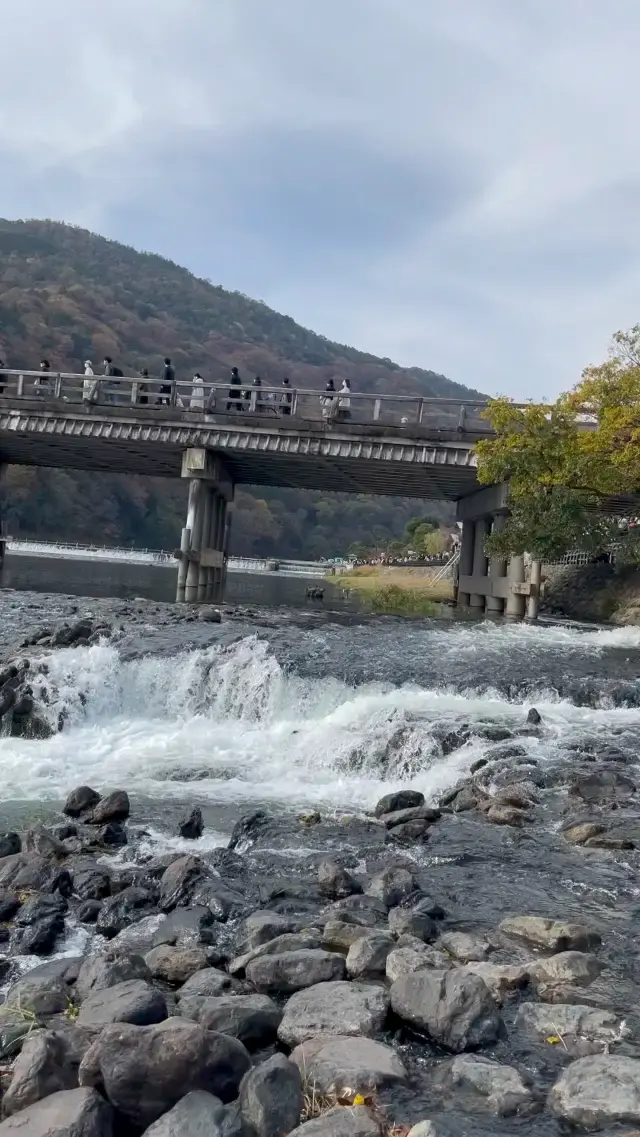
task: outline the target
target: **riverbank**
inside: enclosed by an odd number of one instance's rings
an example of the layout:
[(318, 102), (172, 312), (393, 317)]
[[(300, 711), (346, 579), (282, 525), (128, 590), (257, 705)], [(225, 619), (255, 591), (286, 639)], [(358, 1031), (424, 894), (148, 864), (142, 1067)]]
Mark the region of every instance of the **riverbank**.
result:
[(453, 585), (450, 576), (434, 583), (442, 569), (424, 567), (414, 568), (387, 566), (375, 566), (363, 565), (338, 578), (330, 577), (331, 583), (348, 593), (355, 593), (369, 610), (381, 614), (436, 616), (453, 598)]
[(613, 624), (619, 626), (640, 626), (640, 567), (625, 565), (592, 564), (578, 567), (554, 568), (550, 573), (546, 584), (543, 611), (550, 615), (583, 621)]

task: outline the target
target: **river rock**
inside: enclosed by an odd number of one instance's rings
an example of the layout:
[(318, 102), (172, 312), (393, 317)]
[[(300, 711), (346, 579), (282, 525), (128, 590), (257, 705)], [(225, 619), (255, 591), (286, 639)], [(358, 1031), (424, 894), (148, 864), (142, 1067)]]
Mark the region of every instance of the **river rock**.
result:
[(296, 1065), (280, 1054), (276, 1054), (251, 1070), (245, 1075), (240, 1086), (239, 1097), (240, 1115), (251, 1130), (261, 1137), (279, 1137), (290, 1132), (298, 1125), (303, 1106), (303, 1098), (300, 1071)]
[(14, 832), (5, 832), (0, 834), (0, 859), (15, 855), (20, 854), (22, 850), (22, 846), (21, 839), (18, 833)]
[(589, 804), (601, 804), (627, 801), (635, 792), (636, 787), (633, 781), (629, 778), (615, 770), (604, 768), (585, 776), (579, 777), (570, 788), (570, 792)]
[(183, 839), (195, 840), (201, 837), (204, 829), (204, 825), (201, 808), (197, 807), (193, 807), (187, 815), (179, 821), (178, 830), (179, 834)]
[(178, 986), (184, 983), (196, 973), (208, 967), (208, 957), (207, 950), (203, 947), (195, 946), (175, 947), (166, 944), (153, 948), (145, 957), (145, 961), (151, 973), (154, 978), (163, 980), (171, 985)]
[(562, 835), (568, 843), (576, 845), (583, 845), (590, 839), (604, 833), (606, 829), (604, 825), (592, 822), (585, 822), (581, 823), (574, 823), (562, 831)]
[(407, 1137), (438, 1137), (434, 1123), (428, 1120), (424, 1120), (417, 1123), (409, 1130)]
[(244, 895), (236, 888), (231, 888), (217, 877), (204, 875), (201, 879), (196, 881), (191, 892), (189, 905), (206, 905), (215, 920), (226, 921), (229, 917), (241, 914), (246, 911), (247, 904)]
[(369, 932), (368, 934), (358, 939), (349, 949), (346, 959), (346, 969), (350, 978), (366, 978), (384, 976), (387, 957), (395, 946), (395, 941), (390, 934), (383, 932)]
[(68, 906), (65, 899), (56, 894), (36, 894), (28, 899), (21, 907), (16, 917), (15, 921), (18, 926), (25, 927), (35, 925), (44, 919), (62, 914), (67, 911)]
[(266, 993), (272, 992), (287, 994), (317, 985), (343, 979), (345, 975), (345, 961), (342, 955), (321, 950), (303, 950), (295, 952), (288, 952), (281, 955), (265, 955), (251, 961), (246, 968), (246, 977), (258, 991)]
[(140, 1027), (124, 1024), (107, 1026), (89, 1049), (81, 1064), (79, 1078), (82, 1086), (102, 1086), (110, 1102), (135, 1124), (141, 1127), (148, 1126), (190, 1091), (202, 1089), (217, 1096), (224, 1102), (233, 1101), (237, 1095), (241, 1080), (251, 1063), (245, 1047), (235, 1039), (206, 1030), (198, 1024), (174, 1018), (155, 1026)]
[(21, 907), (22, 901), (18, 895), (6, 889), (0, 890), (0, 923), (11, 921)]
[(443, 808), (448, 807), (453, 813), (457, 813), (470, 811), (476, 808), (480, 799), (479, 792), (477, 792), (470, 786), (463, 786), (451, 794), (445, 795), (440, 803)]
[(412, 872), (400, 865), (391, 865), (373, 877), (367, 890), (367, 894), (379, 900), (389, 909), (401, 903), (402, 899), (416, 890), (416, 882)]
[(152, 947), (158, 947), (164, 945), (186, 947), (193, 947), (199, 945), (206, 940), (208, 932), (214, 925), (214, 918), (209, 908), (203, 905), (190, 905), (190, 908), (177, 908), (167, 915), (154, 933)]
[(49, 915), (44, 917), (31, 924), (20, 932), (16, 940), (16, 945), (22, 954), (49, 955), (54, 949), (58, 938), (64, 934), (64, 917), (61, 911), (54, 911)]
[(54, 1093), (78, 1087), (78, 1067), (89, 1045), (89, 1037), (83, 1030), (71, 1025), (62, 1029), (34, 1032), (25, 1041), (21, 1052), (14, 1063), (11, 1081), (2, 1099), (2, 1110), (5, 1117), (15, 1113)]
[(322, 945), (326, 950), (348, 953), (352, 945), (370, 932), (370, 928), (357, 924), (348, 923), (338, 920), (330, 920), (325, 925), (322, 938)]
[(41, 1022), (66, 1010), (70, 1001), (69, 987), (62, 978), (52, 979), (49, 975), (33, 977), (28, 973), (11, 986), (6, 996), (5, 1009), (15, 1009), (33, 1016)]
[(550, 1005), (534, 1003), (523, 1003), (519, 1008), (516, 1019), (516, 1025), (541, 1039), (551, 1036), (559, 1036), (566, 1044), (581, 1039), (596, 1044), (600, 1051), (603, 1043), (610, 1043), (619, 1036), (621, 1023), (618, 1016), (612, 1011), (579, 1004), (558, 1004)]
[(429, 836), (429, 822), (423, 819), (418, 819), (398, 824), (388, 830), (385, 840), (390, 844), (396, 844), (406, 846), (410, 846), (419, 841), (426, 841)]
[(361, 895), (353, 895), (334, 902), (327, 911), (327, 917), (373, 927), (386, 923), (388, 915), (388, 905), (371, 893)]
[(583, 987), (589, 986), (599, 975), (602, 967), (594, 955), (575, 951), (568, 951), (535, 961), (528, 968), (531, 979), (536, 986), (562, 984), (573, 984)]
[(402, 907), (395, 907), (390, 910), (388, 919), (390, 931), (396, 936), (409, 935), (427, 943), (431, 942), (437, 938), (438, 930), (434, 920), (426, 913), (413, 909), (409, 909)]
[(408, 1081), (408, 1074), (398, 1055), (391, 1047), (367, 1038), (318, 1036), (296, 1047), (291, 1054), (291, 1061), (297, 1064), (306, 1083), (315, 1087), (316, 1091), (322, 1094), (339, 1094), (347, 1088), (353, 1093), (369, 1093), (395, 1083), (402, 1083)]
[(349, 872), (335, 861), (330, 859), (325, 859), (319, 863), (318, 872), (318, 883), (323, 894), (333, 899), (338, 899), (353, 894), (362, 892), (362, 886)]
[(479, 977), (458, 969), (447, 971), (423, 970), (404, 975), (393, 983), (390, 994), (392, 1007), (395, 1013), (408, 1022), (427, 1032), (433, 1040), (455, 1053), (494, 1043), (504, 1032), (504, 1025), (496, 1004), (486, 985)]
[(9, 888), (16, 892), (26, 891), (47, 892), (53, 892), (58, 889), (63, 881), (70, 881), (70, 876), (67, 870), (61, 870), (57, 862), (48, 859), (36, 853), (30, 853), (26, 852), (8, 856), (0, 860), (0, 888)]
[(491, 945), (483, 938), (462, 932), (452, 932), (442, 934), (436, 946), (458, 961), (464, 964), (471, 962), (486, 961), (491, 951)]
[(95, 805), (90, 814), (85, 820), (88, 824), (101, 825), (111, 822), (126, 821), (130, 814), (130, 803), (128, 795), (125, 790), (117, 790), (104, 797)]
[(451, 960), (440, 953), (428, 949), (426, 945), (411, 947), (396, 947), (387, 957), (385, 970), (387, 979), (392, 983), (403, 975), (429, 967), (433, 967), (440, 970), (446, 970), (452, 967)]
[(526, 813), (522, 810), (510, 805), (505, 805), (499, 803), (490, 805), (485, 814), (487, 820), (499, 825), (521, 826), (527, 818)]
[(589, 951), (601, 944), (600, 935), (579, 924), (553, 920), (537, 916), (517, 916), (504, 919), (498, 927), (505, 935), (521, 939), (535, 947), (554, 952), (577, 951)]
[(80, 900), (102, 900), (109, 896), (111, 891), (111, 872), (103, 865), (91, 860), (82, 860), (74, 864), (72, 875), (74, 892)]
[(368, 1109), (364, 1106), (355, 1106), (349, 1107), (337, 1106), (298, 1127), (290, 1133), (288, 1137), (380, 1137), (381, 1128)]
[(487, 1107), (498, 1116), (508, 1116), (514, 1114), (532, 1102), (532, 1095), (516, 1068), (503, 1065), (483, 1057), (465, 1054), (455, 1058), (451, 1065), (451, 1078), (454, 1086), (461, 1086), (471, 1089), (485, 1098)]
[(438, 809), (422, 805), (416, 807), (398, 810), (380, 816), (379, 820), (387, 828), (391, 829), (403, 824), (415, 821), (423, 821), (428, 823), (432, 823), (439, 819), (442, 812)]
[(93, 992), (106, 990), (127, 981), (136, 980), (150, 983), (152, 978), (150, 970), (142, 957), (134, 954), (127, 956), (115, 956), (109, 948), (106, 952), (92, 956), (88, 956), (81, 965), (75, 985), (75, 997), (80, 1003)]
[(0, 1137), (47, 1137), (112, 1137), (114, 1116), (112, 1107), (94, 1089), (71, 1089), (55, 1093), (17, 1113), (0, 1123)]
[(278, 1033), (281, 1042), (292, 1047), (321, 1034), (348, 1036), (355, 1035), (370, 1036), (380, 1029), (387, 1015), (389, 1000), (387, 992), (381, 987), (351, 982), (328, 982), (297, 992), (288, 1001)]
[(88, 786), (79, 786), (70, 792), (63, 807), (63, 813), (74, 818), (80, 817), (83, 813), (87, 812), (97, 806), (100, 801), (100, 794)]
[(211, 1137), (242, 1137), (242, 1128), (240, 1119), (223, 1106), (219, 1098), (205, 1091), (197, 1090), (188, 1093), (166, 1113), (145, 1130), (144, 1137)]
[(109, 939), (113, 938), (124, 929), (137, 922), (142, 916), (151, 914), (151, 910), (155, 907), (153, 897), (147, 890), (139, 887), (131, 886), (104, 901), (96, 925), (97, 931)]
[(185, 997), (217, 997), (230, 988), (231, 980), (229, 974), (211, 967), (206, 967), (191, 975), (175, 994), (178, 1001)]
[(260, 910), (250, 914), (244, 920), (240, 930), (240, 939), (238, 945), (238, 954), (243, 954), (284, 934), (298, 931), (298, 922), (270, 911), (264, 911)]
[[(277, 937), (231, 960), (228, 966), (229, 974), (234, 975), (242, 974), (252, 959), (265, 955), (277, 955), (292, 951), (310, 950), (322, 947), (331, 950), (323, 943), (320, 931), (306, 930), (299, 933), (288, 933)], [(343, 950), (339, 948), (335, 950)]]
[(59, 840), (42, 824), (38, 823), (26, 829), (22, 841), (23, 852), (36, 853), (46, 858), (54, 858), (63, 859), (68, 855), (68, 851), (64, 844)]
[(578, 1059), (565, 1069), (550, 1092), (548, 1100), (549, 1108), (559, 1119), (591, 1129), (607, 1127), (617, 1122), (640, 1123), (640, 1061), (629, 1057), (598, 1054)]
[(117, 934), (109, 943), (109, 953), (113, 958), (133, 954), (144, 956), (154, 945), (154, 938), (158, 929), (167, 918), (164, 914), (152, 913), (137, 920)]
[(380, 799), (376, 805), (374, 811), (375, 816), (379, 818), (386, 814), (394, 813), (400, 810), (409, 809), (425, 805), (425, 799), (423, 794), (417, 791), (409, 790), (401, 790), (394, 793), (387, 794)]
[(168, 912), (180, 905), (186, 904), (190, 901), (194, 887), (206, 874), (203, 862), (198, 858), (188, 854), (173, 861), (165, 870), (161, 878), (159, 906), (162, 911)]
[(479, 976), (485, 983), (497, 1003), (501, 1005), (507, 996), (514, 993), (526, 985), (529, 979), (529, 972), (527, 966), (500, 964), (482, 961), (473, 961), (465, 965), (463, 969), (467, 972)]
[(272, 999), (265, 995), (251, 994), (249, 995), (229, 995), (217, 997), (202, 997), (188, 996), (181, 999), (179, 1003), (179, 1016), (199, 1022), (206, 1030), (211, 1030), (237, 1038), (249, 1051), (265, 1047), (275, 1041), (278, 1029), (284, 1013)]
[(83, 1001), (77, 1021), (79, 1026), (96, 1029), (112, 1023), (128, 1023), (140, 1026), (147, 1026), (164, 1021), (168, 1015), (166, 1000), (160, 991), (143, 981), (134, 979), (123, 982), (104, 990), (95, 990), (88, 994)]

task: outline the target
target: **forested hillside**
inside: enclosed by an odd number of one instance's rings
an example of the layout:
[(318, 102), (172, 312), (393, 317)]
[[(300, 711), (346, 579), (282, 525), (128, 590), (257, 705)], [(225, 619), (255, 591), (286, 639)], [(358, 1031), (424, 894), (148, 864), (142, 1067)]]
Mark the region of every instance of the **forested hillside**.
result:
[[(468, 389), (428, 370), (401, 368), (391, 362), (327, 340), (258, 302), (200, 279), (164, 258), (135, 250), (74, 227), (48, 221), (0, 222), (0, 356), (8, 367), (36, 367), (44, 355), (55, 369), (80, 371), (86, 357), (97, 363), (108, 353), (127, 374), (146, 366), (157, 375), (164, 354), (172, 356), (179, 378), (199, 370), (208, 381), (224, 380), (234, 364), (248, 380), (259, 372), (265, 382), (279, 383), (285, 373), (294, 385), (322, 389), (329, 378), (349, 377), (355, 391), (456, 397), (470, 394)], [(184, 487), (176, 483), (117, 475), (100, 477), (61, 471), (44, 471), (12, 468), (3, 492), (5, 516), (11, 533), (173, 548), (184, 516)], [(401, 535), (408, 517), (423, 513), (445, 517), (448, 508), (411, 501), (286, 490), (239, 491), (233, 543), (237, 552), (325, 557), (345, 552), (350, 544)]]

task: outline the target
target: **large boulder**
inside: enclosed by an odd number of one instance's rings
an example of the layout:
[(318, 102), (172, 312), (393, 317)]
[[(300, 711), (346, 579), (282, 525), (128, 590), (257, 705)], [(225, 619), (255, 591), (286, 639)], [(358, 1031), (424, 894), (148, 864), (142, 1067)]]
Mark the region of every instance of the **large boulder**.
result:
[(486, 961), (491, 951), (491, 946), (486, 940), (478, 936), (462, 932), (450, 932), (442, 934), (436, 946), (461, 963)]
[(175, 1018), (155, 1026), (139, 1027), (128, 1024), (107, 1026), (93, 1044), (82, 1061), (78, 1078), (82, 1086), (103, 1086), (108, 1100), (133, 1123), (141, 1127), (148, 1126), (192, 1090), (201, 1089), (218, 1096), (225, 1103), (235, 1099), (242, 1078), (250, 1065), (249, 1055), (241, 1043), (231, 1037), (206, 1030), (198, 1024)]
[(640, 1124), (640, 1060), (628, 1057), (600, 1054), (580, 1058), (565, 1069), (550, 1092), (548, 1102), (550, 1110), (561, 1120), (590, 1129), (607, 1127), (616, 1123)]
[(111, 873), (106, 866), (89, 859), (84, 859), (74, 863), (72, 874), (74, 893), (82, 900), (102, 900), (109, 896), (111, 891)]
[(143, 957), (155, 945), (154, 940), (157, 931), (168, 918), (163, 914), (157, 912), (137, 918), (134, 923), (122, 929), (111, 941), (109, 945), (109, 950), (113, 957), (126, 955), (137, 954)]
[(424, 795), (420, 791), (406, 790), (401, 790), (384, 796), (379, 800), (375, 807), (374, 812), (375, 816), (379, 818), (385, 815), (406, 809), (410, 809), (424, 805), (425, 801)]
[(178, 828), (179, 835), (184, 839), (195, 840), (201, 837), (204, 829), (204, 825), (201, 808), (197, 807), (193, 807), (190, 811), (180, 822)]
[(22, 847), (21, 838), (17, 832), (0, 832), (0, 860), (10, 856), (14, 856), (21, 853)]
[(14, 1009), (24, 1016), (33, 1016), (40, 1022), (66, 1011), (70, 1001), (70, 988), (63, 978), (52, 978), (48, 975), (34, 976), (29, 973), (12, 985), (8, 992), (3, 1010)]
[(610, 1044), (620, 1036), (620, 1018), (612, 1011), (579, 1004), (553, 1004), (524, 1003), (519, 1007), (515, 1025), (542, 1040), (550, 1035), (561, 1037), (569, 1049), (574, 1049), (577, 1040), (588, 1042), (601, 1052), (603, 1044)]
[(456, 968), (450, 971), (422, 970), (402, 976), (393, 983), (390, 994), (392, 1008), (401, 1018), (429, 1034), (434, 1041), (454, 1052), (476, 1049), (494, 1043), (504, 1031), (504, 1025), (497, 1006), (486, 985), (479, 977)]
[(554, 952), (563, 952), (573, 950), (589, 952), (601, 944), (601, 936), (582, 925), (535, 916), (515, 916), (503, 920), (499, 926), (501, 931), (507, 936), (521, 939), (532, 946)]
[(356, 940), (349, 949), (346, 959), (346, 969), (350, 978), (370, 978), (384, 976), (387, 957), (397, 944), (389, 933), (381, 932), (369, 932), (368, 934)]
[(569, 983), (584, 987), (588, 986), (600, 975), (601, 966), (595, 955), (574, 951), (568, 951), (535, 961), (528, 968), (531, 979), (536, 986), (550, 986)]
[(359, 1105), (351, 1107), (337, 1106), (291, 1131), (288, 1137), (380, 1137), (381, 1128), (368, 1109), (364, 1106)]
[(197, 1090), (188, 1093), (171, 1109), (145, 1130), (144, 1137), (243, 1137), (242, 1121), (236, 1111), (223, 1106), (219, 1098), (205, 1091)]
[(103, 825), (110, 822), (117, 822), (126, 820), (130, 813), (130, 803), (128, 795), (125, 790), (116, 790), (100, 800), (93, 808), (90, 815), (86, 819), (88, 823), (96, 825)]
[(246, 953), (267, 942), (285, 934), (298, 931), (299, 923), (292, 919), (274, 912), (261, 910), (250, 914), (244, 920), (239, 932), (238, 954)]
[(264, 943), (232, 959), (228, 966), (230, 974), (239, 975), (243, 973), (247, 965), (254, 959), (266, 954), (271, 955), (277, 955), (300, 950), (311, 950), (326, 946), (319, 931), (311, 930), (306, 930), (299, 933), (286, 933)]
[(529, 979), (528, 967), (524, 965), (511, 965), (480, 961), (473, 961), (465, 965), (464, 970), (469, 973), (479, 976), (485, 983), (497, 1003), (501, 1005), (508, 996), (514, 993), (526, 985)]
[(321, 1034), (348, 1036), (371, 1036), (381, 1028), (387, 1014), (389, 1003), (388, 994), (382, 987), (352, 982), (328, 982), (297, 992), (288, 1001), (278, 1032), (279, 1039), (286, 1045), (292, 1047)]
[(397, 865), (391, 865), (373, 877), (367, 890), (367, 894), (379, 900), (388, 908), (392, 908), (400, 904), (403, 899), (416, 891), (416, 881), (412, 873), (407, 868)]
[(635, 793), (636, 786), (632, 780), (615, 770), (603, 768), (588, 775), (579, 777), (571, 787), (569, 791), (591, 805), (625, 802)]
[(318, 882), (321, 892), (332, 899), (339, 899), (362, 891), (362, 886), (346, 869), (333, 860), (325, 859), (318, 865)]
[(368, 1093), (394, 1083), (405, 1083), (408, 1079), (408, 1074), (398, 1055), (391, 1047), (368, 1038), (319, 1036), (302, 1043), (293, 1050), (290, 1060), (297, 1064), (307, 1084), (312, 1085), (321, 1094), (339, 1094), (348, 1087), (353, 1093)]
[(86, 957), (80, 968), (74, 989), (75, 997), (80, 1002), (93, 992), (106, 990), (129, 980), (151, 981), (152, 977), (150, 970), (142, 957), (134, 954), (126, 956), (114, 956), (110, 947), (105, 953)]
[(414, 945), (403, 947), (397, 947), (387, 955), (385, 969), (386, 977), (392, 985), (401, 976), (430, 967), (440, 970), (448, 970), (453, 966), (450, 960), (441, 953), (437, 952), (419, 941)]
[(76, 1088), (78, 1084), (78, 1068), (90, 1042), (86, 1032), (72, 1025), (61, 1029), (33, 1032), (25, 1041), (21, 1052), (14, 1063), (11, 1081), (2, 1100), (3, 1116), (9, 1116), (59, 1091)]
[(437, 808), (433, 808), (423, 805), (410, 808), (397, 810), (380, 816), (379, 819), (386, 828), (390, 829), (410, 822), (421, 821), (432, 823), (440, 818), (442, 812)]
[(279, 1137), (283, 1134), (287, 1134), (298, 1125), (303, 1107), (303, 1098), (300, 1071), (296, 1065), (279, 1053), (247, 1072), (242, 1081), (239, 1093), (239, 1104), (241, 1116), (250, 1129), (260, 1137)]
[(339, 920), (330, 920), (325, 925), (322, 937), (322, 945), (326, 950), (347, 953), (353, 944), (359, 939), (369, 933), (370, 929), (361, 925)]
[(204, 1028), (237, 1038), (249, 1051), (265, 1047), (274, 1042), (283, 1015), (282, 1011), (272, 999), (265, 995), (254, 994), (213, 997), (188, 996), (180, 1000), (178, 1011), (180, 1016), (200, 1023)]
[(113, 1023), (127, 1023), (146, 1026), (164, 1021), (168, 1015), (166, 1000), (160, 991), (143, 981), (134, 979), (120, 983), (105, 990), (95, 990), (87, 995), (83, 1002), (78, 1018), (78, 1025), (93, 1029), (100, 1029), (105, 1025)]
[(162, 911), (169, 912), (178, 906), (187, 904), (191, 899), (196, 884), (207, 876), (206, 871), (202, 861), (198, 858), (190, 855), (185, 855), (172, 862), (165, 870), (161, 878), (159, 906)]
[(532, 1102), (531, 1092), (516, 1069), (476, 1055), (465, 1054), (454, 1058), (451, 1067), (451, 1076), (453, 1085), (467, 1088), (482, 1096), (488, 1108), (498, 1116), (508, 1116), (514, 1114)]
[(210, 967), (195, 972), (176, 992), (177, 1001), (187, 997), (218, 997), (228, 990), (231, 984), (231, 978), (227, 973)]
[(172, 946), (165, 944), (154, 948), (145, 957), (145, 961), (153, 977), (175, 986), (183, 984), (198, 972), (208, 967), (208, 952), (203, 946)]
[(345, 960), (342, 955), (319, 950), (304, 950), (278, 955), (265, 955), (251, 961), (246, 968), (246, 977), (259, 992), (288, 994), (320, 984), (343, 979), (345, 975)]
[(88, 786), (79, 786), (70, 792), (63, 807), (63, 812), (68, 816), (76, 818), (87, 812), (97, 806), (100, 801), (100, 794)]
[(99, 914), (96, 926), (97, 931), (109, 939), (113, 938), (124, 929), (139, 921), (143, 916), (151, 914), (155, 908), (154, 899), (151, 893), (142, 887), (131, 886), (105, 900)]
[(93, 1089), (79, 1088), (57, 1092), (29, 1106), (0, 1123), (0, 1137), (77, 1137), (115, 1137), (113, 1108)]
[(187, 908), (177, 908), (163, 918), (162, 922), (153, 935), (153, 948), (164, 945), (177, 946), (195, 946), (206, 941), (214, 922), (214, 917), (210, 909), (204, 905), (191, 905)]
[(390, 910), (388, 919), (390, 931), (396, 936), (405, 935), (410, 935), (426, 943), (432, 942), (437, 938), (438, 930), (434, 920), (428, 913), (411, 908), (395, 907)]

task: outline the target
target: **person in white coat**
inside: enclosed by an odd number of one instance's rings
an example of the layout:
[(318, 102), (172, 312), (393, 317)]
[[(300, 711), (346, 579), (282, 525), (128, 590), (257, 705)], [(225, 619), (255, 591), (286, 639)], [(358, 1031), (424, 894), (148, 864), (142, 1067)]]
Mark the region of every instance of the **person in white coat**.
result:
[(83, 402), (95, 402), (97, 397), (98, 383), (94, 376), (95, 374), (93, 369), (91, 360), (86, 360), (84, 364), (84, 371), (85, 379), (83, 385)]
[(351, 389), (349, 380), (347, 378), (343, 378), (341, 387), (338, 393), (338, 404), (342, 418), (348, 418), (350, 415), (351, 399)]
[(190, 401), (190, 410), (195, 411), (204, 412), (205, 404), (205, 397), (202, 376), (196, 372), (193, 378), (193, 383)]

